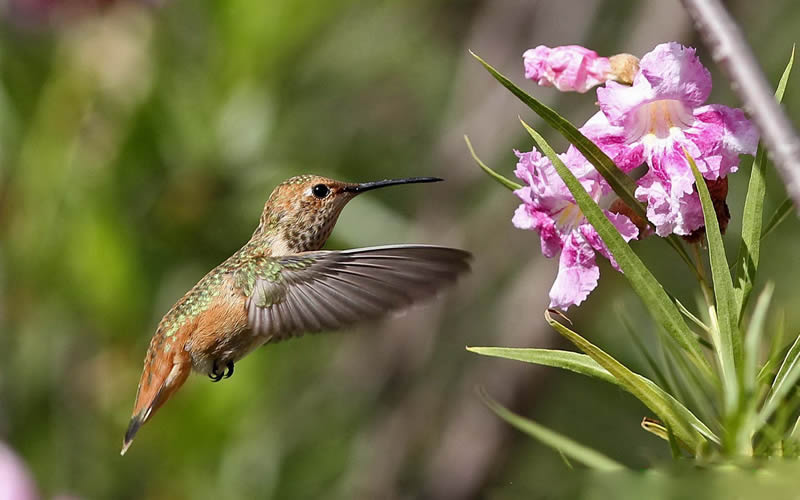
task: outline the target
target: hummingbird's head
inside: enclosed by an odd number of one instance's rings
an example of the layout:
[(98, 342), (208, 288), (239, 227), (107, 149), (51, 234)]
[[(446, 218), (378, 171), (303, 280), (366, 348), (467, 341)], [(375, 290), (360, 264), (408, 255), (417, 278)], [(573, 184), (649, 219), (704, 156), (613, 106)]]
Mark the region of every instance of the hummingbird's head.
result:
[(254, 233), (253, 238), (272, 238), (273, 254), (277, 255), (316, 250), (322, 247), (330, 234), (344, 206), (357, 195), (373, 189), (389, 186), (403, 184), (441, 181), (442, 179), (431, 177), (422, 177), (386, 180), (363, 183), (348, 183), (314, 175), (302, 175), (288, 179), (277, 186), (273, 191), (265, 205), (258, 227)]

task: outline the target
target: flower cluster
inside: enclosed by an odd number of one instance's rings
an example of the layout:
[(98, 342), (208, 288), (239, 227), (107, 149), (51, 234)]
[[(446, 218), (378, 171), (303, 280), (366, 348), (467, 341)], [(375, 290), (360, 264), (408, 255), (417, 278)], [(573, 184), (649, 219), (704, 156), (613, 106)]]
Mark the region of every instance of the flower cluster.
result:
[[(514, 174), (528, 185), (514, 192), (523, 202), (515, 212), (512, 222), (518, 228), (536, 230), (540, 235), (543, 255), (550, 258), (560, 254), (559, 271), (550, 292), (551, 306), (566, 309), (571, 305), (579, 305), (597, 285), (600, 273), (594, 257), (597, 252), (609, 259), (616, 269), (617, 264), (594, 228), (586, 219), (566, 186), (549, 160), (536, 150), (526, 153), (516, 152), (519, 160)], [(571, 147), (566, 153), (558, 156), (578, 178), (584, 188), (601, 207), (607, 216), (627, 241), (637, 238), (639, 230), (627, 216), (613, 213), (608, 210), (614, 198), (612, 190), (605, 180), (579, 152)]]
[[(626, 173), (646, 163), (648, 171), (637, 181), (636, 198), (647, 203), (647, 216), (659, 236), (677, 235), (688, 236), (703, 226), (702, 208), (685, 151), (691, 155), (707, 183), (718, 183), (737, 170), (740, 154), (754, 154), (758, 140), (757, 132), (741, 110), (715, 104), (705, 104), (711, 90), (711, 75), (697, 57), (694, 50), (673, 42), (659, 45), (641, 59), (629, 86), (613, 81), (614, 72), (608, 69), (608, 60), (589, 50), (573, 46), (551, 49), (540, 47), (527, 51), (524, 56), (526, 76), (543, 85), (552, 85), (559, 89), (584, 92), (594, 85), (605, 83), (596, 90), (600, 110), (581, 127), (581, 132), (593, 141)], [(585, 219), (547, 159), (534, 152), (521, 154), (516, 173), (528, 186), (516, 192), (523, 202), (512, 220), (516, 227), (535, 230), (540, 233), (544, 255), (551, 258), (561, 252), (559, 273), (550, 295), (552, 307), (567, 308), (581, 303), (596, 285), (598, 273), (593, 257), (596, 251), (608, 257), (605, 246)], [(602, 179), (578, 152), (571, 147), (562, 158), (597, 201), (613, 194)], [(629, 217), (608, 211), (607, 215), (627, 240), (635, 237)]]

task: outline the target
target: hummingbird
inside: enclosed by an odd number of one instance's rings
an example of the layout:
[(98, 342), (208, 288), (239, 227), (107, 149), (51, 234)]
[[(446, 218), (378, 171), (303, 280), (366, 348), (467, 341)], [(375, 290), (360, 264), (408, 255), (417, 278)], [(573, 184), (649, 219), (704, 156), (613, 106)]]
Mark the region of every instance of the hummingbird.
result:
[(207, 274), (172, 307), (161, 320), (147, 350), (132, 415), (120, 453), (124, 455), (141, 426), (183, 385), (192, 371), (207, 375), (215, 382), (233, 375), (235, 363), (257, 347), (311, 332), (329, 331), (377, 318), (430, 296), (468, 270), (471, 254), (459, 249), (428, 245), (388, 245), (338, 251), (321, 249), (331, 233), (344, 206), (361, 193), (388, 186), (442, 181), (434, 177), (391, 179), (362, 183), (348, 183), (314, 175), (300, 175), (282, 182), (273, 191), (266, 202), (257, 227), (246, 244)]

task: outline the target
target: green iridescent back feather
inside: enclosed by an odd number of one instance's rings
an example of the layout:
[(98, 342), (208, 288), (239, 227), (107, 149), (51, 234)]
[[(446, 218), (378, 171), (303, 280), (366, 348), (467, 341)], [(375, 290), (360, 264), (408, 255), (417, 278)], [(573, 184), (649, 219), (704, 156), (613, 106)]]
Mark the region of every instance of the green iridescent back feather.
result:
[(154, 353), (162, 349), (167, 352), (171, 349), (175, 334), (187, 321), (191, 321), (206, 310), (221, 292), (227, 276), (232, 275), (235, 287), (246, 297), (250, 296), (257, 278), (264, 278), (274, 282), (280, 279), (281, 267), (277, 259), (269, 256), (271, 252), (269, 243), (257, 240), (251, 240), (243, 247), (207, 274), (169, 310), (160, 323), (153, 340), (154, 344), (150, 350), (146, 363), (153, 363), (155, 358)]

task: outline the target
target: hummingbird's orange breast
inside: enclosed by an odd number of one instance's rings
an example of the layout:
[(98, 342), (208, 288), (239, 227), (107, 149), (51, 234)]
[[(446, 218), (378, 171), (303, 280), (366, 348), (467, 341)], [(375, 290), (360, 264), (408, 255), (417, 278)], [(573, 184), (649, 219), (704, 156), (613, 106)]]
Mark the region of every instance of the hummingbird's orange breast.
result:
[(218, 292), (209, 305), (198, 317), (193, 330), (188, 337), (185, 347), (192, 359), (192, 366), (196, 371), (206, 374), (211, 373), (215, 361), (224, 360), (237, 361), (262, 342), (247, 330), (246, 297), (234, 286), (233, 277), (227, 273), (223, 278)]
[[(133, 419), (125, 442), (129, 444), (138, 427), (150, 418), (184, 383), (192, 369), (208, 375), (212, 372), (215, 360), (236, 361), (260, 343), (251, 334), (245, 333), (247, 322), (245, 307), (245, 297), (234, 287), (230, 273), (212, 272), (197, 285), (172, 308), (162, 320), (149, 346), (134, 407)], [(186, 310), (199, 302), (203, 305), (195, 314), (186, 314)], [(215, 285), (212, 290), (207, 285), (210, 281)], [(197, 299), (202, 292), (204, 299)]]

